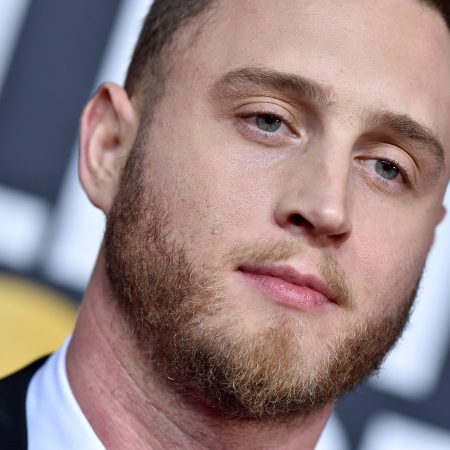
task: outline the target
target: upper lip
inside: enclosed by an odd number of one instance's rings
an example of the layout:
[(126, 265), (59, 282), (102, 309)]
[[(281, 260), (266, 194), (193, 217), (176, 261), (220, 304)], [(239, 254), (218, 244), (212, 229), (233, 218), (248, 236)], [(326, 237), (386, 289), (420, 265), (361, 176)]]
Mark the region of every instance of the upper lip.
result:
[(292, 267), (288, 265), (239, 265), (238, 270), (246, 273), (260, 275), (265, 275), (275, 277), (298, 286), (310, 288), (326, 296), (329, 301), (337, 303), (336, 297), (323, 279), (313, 274), (303, 274)]

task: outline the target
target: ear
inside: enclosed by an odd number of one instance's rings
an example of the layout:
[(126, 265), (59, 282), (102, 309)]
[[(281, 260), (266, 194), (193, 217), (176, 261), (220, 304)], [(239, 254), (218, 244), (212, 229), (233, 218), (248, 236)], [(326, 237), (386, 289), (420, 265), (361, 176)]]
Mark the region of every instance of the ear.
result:
[[(436, 227), (443, 221), (446, 215), (446, 209), (444, 205), (441, 205), (440, 209), (437, 215), (435, 226)], [(435, 241), (436, 234), (436, 230), (433, 231), (433, 236), (430, 248), (432, 247)]]
[(108, 83), (101, 86), (86, 106), (82, 114), (80, 132), (80, 147), (79, 170), (80, 179), (84, 189), (92, 203), (106, 214), (110, 209), (118, 184), (121, 172), (135, 139), (138, 126), (138, 116), (126, 92), (120, 87), (112, 83)]
[(437, 220), (436, 225), (436, 226), (441, 223), (444, 219), (446, 215), (446, 209), (444, 205), (441, 205)]

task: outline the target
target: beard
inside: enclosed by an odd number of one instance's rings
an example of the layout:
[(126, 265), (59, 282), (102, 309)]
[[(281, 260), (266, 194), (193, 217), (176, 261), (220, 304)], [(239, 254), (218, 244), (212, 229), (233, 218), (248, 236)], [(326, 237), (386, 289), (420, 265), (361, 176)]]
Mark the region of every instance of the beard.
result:
[[(245, 326), (245, 319), (230, 308), (230, 304), (239, 304), (231, 289), (227, 289), (223, 274), (225, 268), (246, 260), (259, 263), (281, 261), (298, 253), (298, 243), (293, 251), (293, 242), (262, 243), (258, 242), (235, 246), (214, 268), (194, 262), (170, 221), (170, 207), (163, 193), (145, 185), (143, 174), (143, 145), (136, 143), (123, 171), (119, 188), (107, 220), (104, 244), (105, 248), (106, 270), (114, 296), (126, 318), (133, 339), (143, 358), (168, 385), (182, 395), (187, 402), (200, 402), (216, 414), (229, 418), (263, 422), (292, 420), (319, 410), (358, 384), (379, 368), (384, 357), (400, 335), (407, 321), (416, 290), (407, 293), (401, 307), (389, 316), (355, 320), (343, 320), (333, 339), (326, 344), (320, 343), (310, 333), (301, 313), (295, 315), (269, 314), (252, 329)], [(320, 268), (321, 275), (339, 297), (339, 304), (349, 311), (358, 307), (341, 268), (329, 257), (323, 257)]]

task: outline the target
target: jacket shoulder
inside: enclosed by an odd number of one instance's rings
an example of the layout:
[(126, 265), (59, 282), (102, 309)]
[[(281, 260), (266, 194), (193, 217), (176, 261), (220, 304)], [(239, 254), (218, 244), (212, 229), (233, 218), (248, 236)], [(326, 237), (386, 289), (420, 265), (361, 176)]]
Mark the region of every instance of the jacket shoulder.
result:
[(15, 373), (0, 380), (0, 447), (10, 450), (25, 450), (27, 446), (26, 409), (25, 408), (26, 396), (29, 383), (35, 372), (41, 367), (48, 357), (48, 356), (39, 359)]

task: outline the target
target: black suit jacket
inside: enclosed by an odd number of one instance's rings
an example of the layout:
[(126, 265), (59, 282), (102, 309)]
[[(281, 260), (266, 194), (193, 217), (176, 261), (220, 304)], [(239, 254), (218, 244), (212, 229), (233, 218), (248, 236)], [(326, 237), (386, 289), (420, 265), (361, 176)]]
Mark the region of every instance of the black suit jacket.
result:
[(27, 434), (25, 405), (27, 389), (30, 381), (35, 372), (39, 369), (48, 357), (44, 357), (34, 362), (17, 372), (5, 378), (0, 380), (0, 450), (27, 450)]

